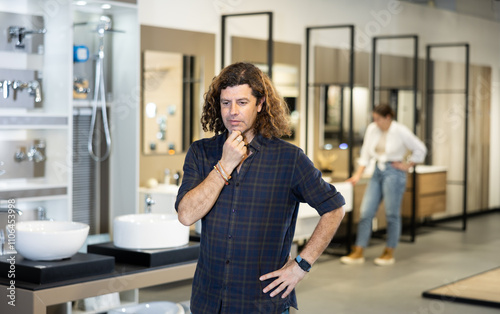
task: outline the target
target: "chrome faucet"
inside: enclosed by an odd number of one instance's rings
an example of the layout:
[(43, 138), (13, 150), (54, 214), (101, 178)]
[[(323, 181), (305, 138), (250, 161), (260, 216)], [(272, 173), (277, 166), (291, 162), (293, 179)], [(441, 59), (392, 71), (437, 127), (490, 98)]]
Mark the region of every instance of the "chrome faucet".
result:
[(54, 219), (51, 219), (47, 218), (47, 212), (46, 208), (42, 206), (38, 206), (36, 209), (37, 213), (37, 215), (38, 220), (46, 221), (45, 220), (51, 221)]
[(151, 213), (152, 211), (152, 205), (153, 205), (157, 202), (155, 202), (150, 194), (147, 194), (145, 198), (145, 206), (146, 204), (144, 211), (146, 213)]
[(4, 99), (7, 99), (9, 96), (9, 88), (11, 84), (11, 81), (7, 80), (1, 80), (0, 82), (0, 86), (2, 90), (2, 94)]
[(21, 49), (25, 48), (24, 39), (26, 35), (35, 34), (44, 34), (46, 33), (46, 29), (31, 30), (27, 30), (23, 27), (17, 26), (10, 26), (8, 29), (9, 39), (8, 37), (9, 43), (12, 39), (17, 37), (17, 41), (15, 47), (17, 48), (21, 48)]
[(14, 160), (17, 162), (21, 162), (25, 160), (32, 161), (36, 163), (38, 163), (46, 160), (46, 157), (44, 153), (44, 150), (46, 146), (44, 140), (35, 140), (35, 143), (31, 146), (27, 152), (25, 147), (19, 147), (17, 151), (15, 152), (14, 156)]
[(0, 207), (0, 212), (4, 212), (8, 213), (8, 212), (13, 210), (15, 212), (20, 216), (23, 214), (22, 210), (19, 209), (14, 207)]
[(75, 77), (74, 80), (73, 89), (76, 94), (89, 94), (91, 91), (91, 89), (83, 86), (88, 85), (88, 81), (82, 78), (79, 78)]
[(45, 141), (41, 140), (39, 140), (37, 144), (35, 141), (35, 144), (31, 146), (29, 151), (27, 153), (28, 160), (31, 161), (33, 160), (36, 164), (37, 163), (47, 160), (44, 154), (45, 145)]
[(40, 103), (42, 100), (40, 83), (36, 80), (34, 80), (27, 82), (22, 82), (18, 80), (14, 80), (11, 84), (13, 90), (15, 91), (20, 90), (27, 89), (30, 95), (31, 96), (35, 96), (35, 102)]

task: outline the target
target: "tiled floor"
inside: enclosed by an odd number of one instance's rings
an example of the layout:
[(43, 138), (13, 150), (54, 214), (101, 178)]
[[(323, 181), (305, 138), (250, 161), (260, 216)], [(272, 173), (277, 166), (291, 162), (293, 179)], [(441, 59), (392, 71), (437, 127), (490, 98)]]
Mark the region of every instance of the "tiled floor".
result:
[[(371, 313), (447, 314), (472, 313), (479, 314), (500, 313), (498, 308), (470, 305), (450, 301), (427, 299), (421, 296), (423, 291), (500, 266), (500, 212), (496, 212), (469, 218), (466, 232), (457, 231), (461, 225), (460, 221), (441, 224), (437, 227), (419, 227), (415, 244), (403, 240), (396, 251), (396, 264), (388, 267), (380, 267), (373, 264), (372, 260), (380, 254), (385, 244), (381, 239), (374, 239), (366, 251), (367, 262), (362, 265), (342, 265), (339, 261), (339, 255), (323, 254), (306, 278), (297, 288), (299, 311), (293, 313), (355, 313)], [(178, 283), (154, 287), (140, 290), (140, 302), (166, 300), (177, 302), (188, 300), (190, 296), (191, 280)], [(442, 227), (456, 227), (453, 231)]]

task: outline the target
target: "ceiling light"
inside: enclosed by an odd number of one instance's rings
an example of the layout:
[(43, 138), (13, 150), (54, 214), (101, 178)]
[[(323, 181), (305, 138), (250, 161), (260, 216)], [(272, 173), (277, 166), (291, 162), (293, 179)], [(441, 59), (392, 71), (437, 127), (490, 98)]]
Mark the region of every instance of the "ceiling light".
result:
[(106, 10), (111, 8), (111, 5), (109, 4), (103, 4), (102, 6), (101, 4), (101, 9), (102, 9)]
[(84, 6), (88, 3), (85, 1), (76, 1), (75, 4), (79, 6)]

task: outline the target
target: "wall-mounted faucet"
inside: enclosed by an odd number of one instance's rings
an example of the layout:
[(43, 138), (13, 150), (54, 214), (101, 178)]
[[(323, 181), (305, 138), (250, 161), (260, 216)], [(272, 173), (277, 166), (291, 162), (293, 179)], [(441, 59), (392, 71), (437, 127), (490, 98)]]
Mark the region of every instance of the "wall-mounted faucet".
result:
[(155, 202), (150, 194), (147, 194), (145, 197), (145, 206), (146, 204), (144, 211), (146, 213), (151, 213), (152, 211), (152, 205), (153, 205), (157, 202)]
[(16, 93), (18, 90), (22, 90), (27, 89), (29, 93), (31, 96), (35, 96), (35, 102), (39, 103), (42, 100), (41, 93), (40, 83), (36, 80), (34, 80), (27, 82), (22, 82), (18, 80), (16, 80), (11, 83), (12, 88)]
[(14, 207), (0, 207), (0, 212), (4, 212), (8, 213), (9, 211), (13, 211), (18, 214), (17, 215), (21, 216), (23, 214), (22, 210), (19, 209)]
[(35, 143), (30, 147), (28, 151), (27, 152), (25, 147), (19, 147), (19, 149), (15, 152), (14, 159), (17, 162), (21, 162), (26, 160), (29, 161), (33, 161), (36, 163), (38, 163), (46, 160), (45, 151), (45, 149), (46, 145), (44, 140), (35, 140)]
[(37, 214), (38, 221), (39, 220), (45, 221), (44, 220), (52, 221), (54, 219), (51, 219), (47, 218), (47, 211), (45, 207), (41, 206), (40, 206), (36, 208)]
[(175, 173), (173, 177), (177, 186), (180, 186), (181, 180), (181, 172), (179, 171)]
[(19, 80), (12, 80), (14, 81), (6, 80), (0, 80), (0, 88), (2, 91), (3, 98), (6, 99), (10, 96), (10, 86), (16, 94), (18, 90), (22, 90), (27, 89), (30, 95), (35, 97), (35, 102), (39, 103), (42, 101), (41, 88), (40, 84), (37, 80), (33, 80), (28, 82), (23, 82)]
[(165, 116), (161, 116), (157, 118), (157, 122), (159, 127), (159, 131), (157, 133), (157, 139), (162, 141), (166, 140), (166, 135), (167, 121), (167, 117)]
[(12, 83), (8, 80), (0, 80), (0, 87), (2, 91), (3, 98), (6, 99), (9, 97), (9, 88), (11, 84)]
[(76, 78), (75, 76), (74, 80), (73, 89), (74, 89), (74, 93), (78, 94), (82, 94), (86, 95), (90, 93), (92, 89), (88, 88), (88, 80), (87, 80), (83, 78)]
[(24, 39), (26, 35), (37, 34), (44, 34), (46, 33), (46, 29), (31, 30), (27, 30), (23, 27), (17, 26), (10, 26), (8, 29), (8, 35), (9, 33), (8, 39), (10, 43), (13, 38), (17, 38), (17, 41), (15, 47), (18, 48), (23, 49), (25, 48)]

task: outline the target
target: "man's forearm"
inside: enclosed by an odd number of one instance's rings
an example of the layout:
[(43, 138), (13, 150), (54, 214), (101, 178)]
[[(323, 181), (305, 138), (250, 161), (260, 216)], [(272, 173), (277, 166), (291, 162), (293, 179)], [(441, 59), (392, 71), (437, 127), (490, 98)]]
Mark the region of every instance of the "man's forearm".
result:
[(181, 223), (188, 226), (194, 223), (205, 216), (212, 208), (219, 196), (221, 191), (225, 184), (224, 179), (213, 169), (206, 178), (196, 187), (188, 192), (181, 200), (178, 207), (178, 218)]
[(322, 215), (312, 235), (308, 241), (305, 247), (300, 254), (302, 258), (309, 262), (312, 265), (319, 257), (324, 251), (330, 243), (340, 224), (344, 216), (345, 212), (343, 207), (342, 207)]

